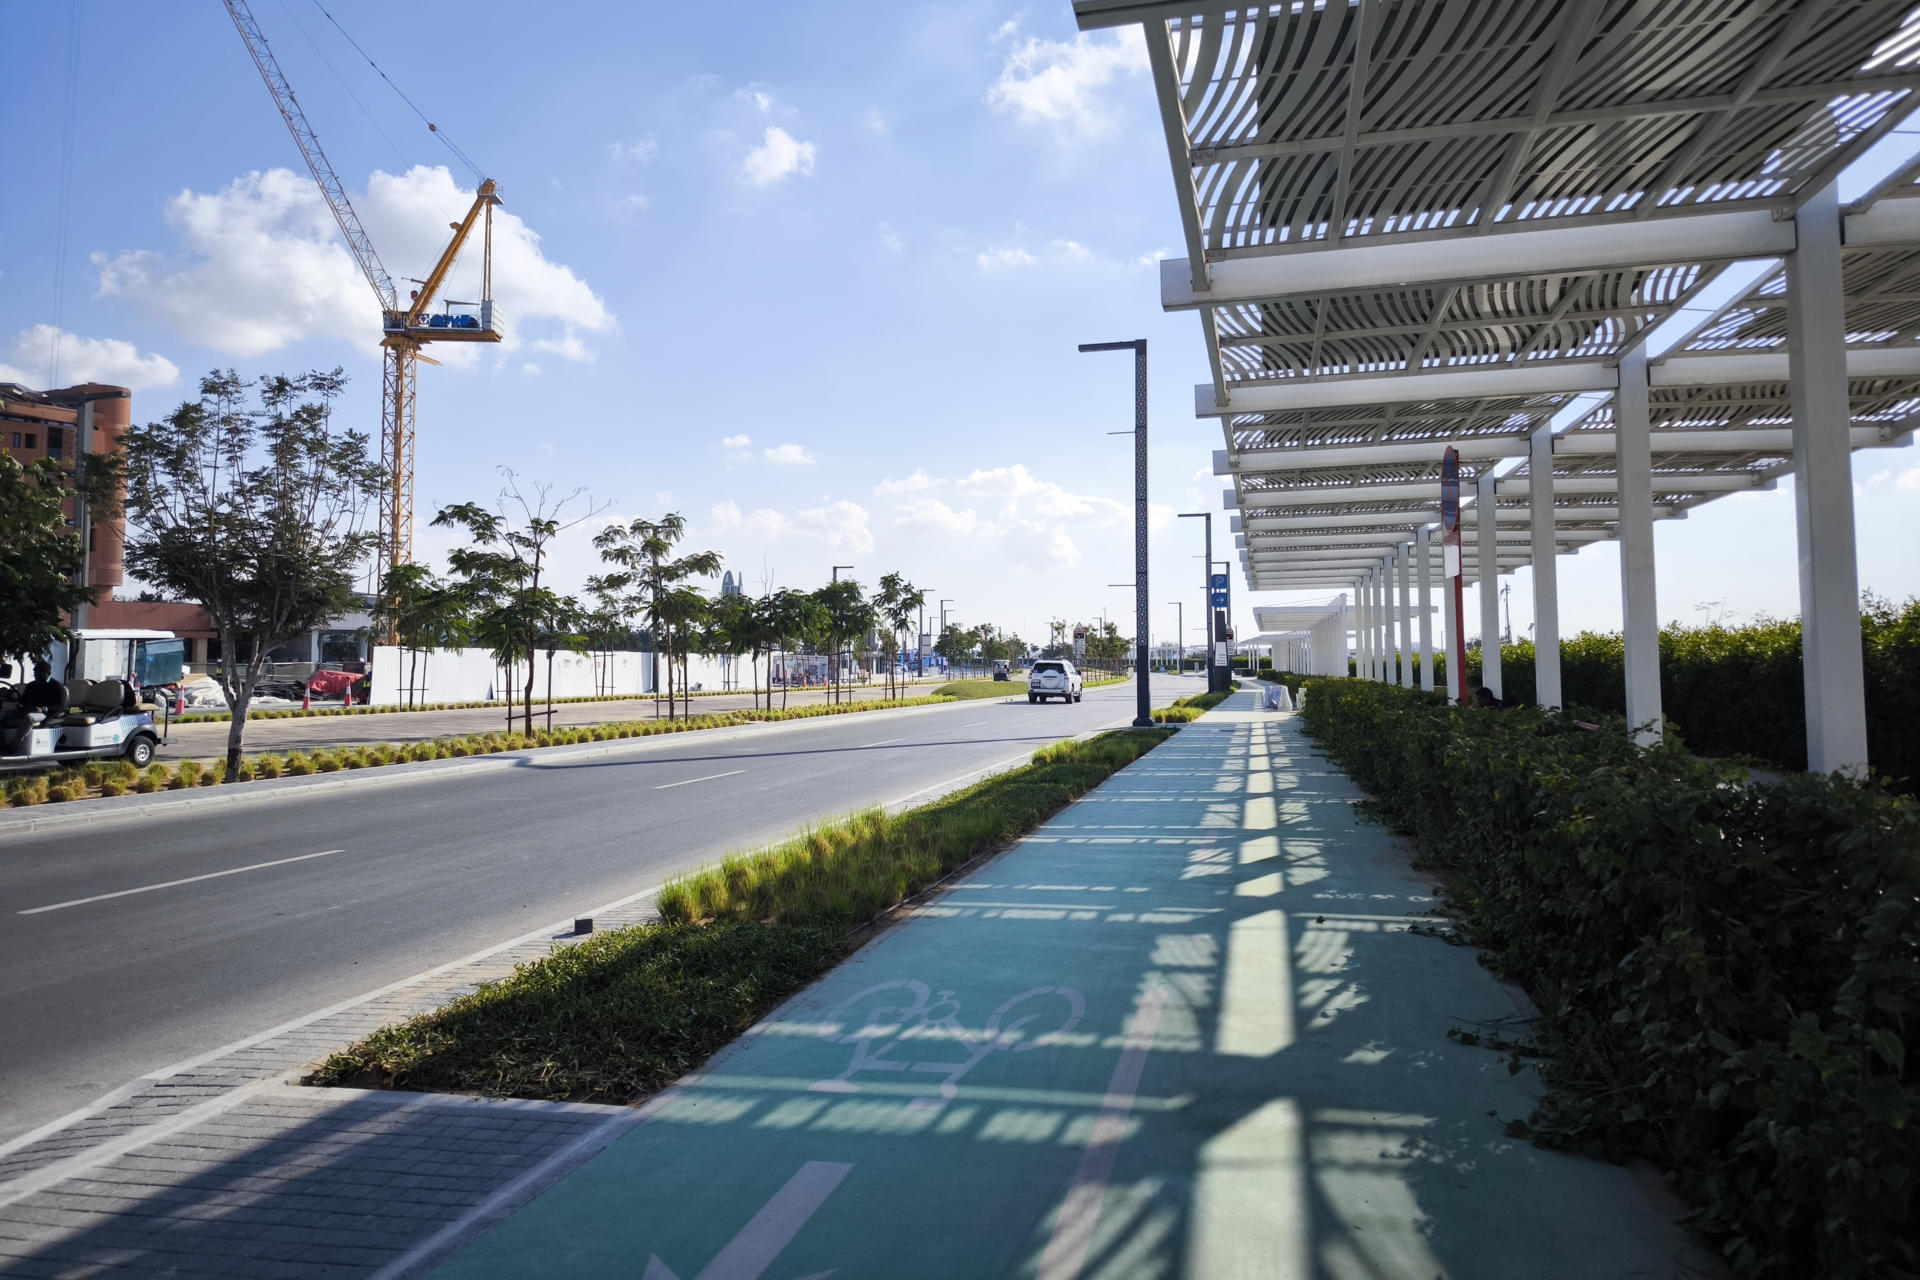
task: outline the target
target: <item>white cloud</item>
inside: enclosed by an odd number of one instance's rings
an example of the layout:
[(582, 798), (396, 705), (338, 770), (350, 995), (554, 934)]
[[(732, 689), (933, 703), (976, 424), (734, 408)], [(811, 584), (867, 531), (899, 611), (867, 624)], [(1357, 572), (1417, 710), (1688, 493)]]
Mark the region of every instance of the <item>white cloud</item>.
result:
[(993, 247), (981, 252), (977, 257), (977, 265), (983, 270), (995, 270), (1030, 267), (1036, 265), (1037, 259), (1025, 250), (1015, 247)]
[[(185, 190), (167, 202), (164, 216), (180, 240), (175, 253), (141, 250), (95, 255), (101, 295), (132, 299), (187, 340), (227, 355), (252, 357), (318, 337), (370, 348), (380, 328), (378, 307), (312, 181), (283, 168), (240, 176), (215, 194)], [(515, 350), (533, 329), (566, 334), (612, 331), (616, 322), (599, 296), (567, 266), (546, 259), (537, 236), (516, 214), (495, 209), (493, 278), (505, 351)], [(468, 209), (474, 194), (457, 186), (446, 168), (418, 166), (399, 176), (376, 170), (354, 204), (400, 289), (413, 272), (424, 273), (444, 249), (448, 222)], [(460, 255), (441, 297), (470, 300), (478, 296), (481, 268), (478, 244)], [(446, 344), (435, 355), (448, 364), (472, 363), (478, 356), (469, 349)]]
[(876, 546), (869, 527), (869, 513), (859, 505), (844, 499), (821, 508), (795, 512), (793, 523), (794, 530), (802, 534), (822, 538), (832, 550), (863, 555), (872, 553)]
[(643, 194), (633, 193), (608, 203), (608, 216), (618, 222), (629, 222), (651, 209), (651, 198)]
[(1090, 251), (1076, 241), (1061, 239), (1056, 239), (1050, 242), (1048, 249), (1049, 257), (1068, 262), (1083, 262), (1091, 257)]
[(1050, 126), (1062, 135), (1101, 133), (1109, 124), (1110, 112), (1102, 92), (1117, 78), (1147, 71), (1145, 44), (1138, 30), (1128, 26), (1105, 37), (1080, 32), (1070, 43), (1033, 37), (1009, 51), (1000, 76), (985, 98), (990, 108), (1010, 114), (1025, 124)]
[(764, 92), (756, 91), (750, 95), (757, 109), (763, 113), (769, 112), (773, 105), (773, 98)]
[(1021, 22), (1025, 15), (1025, 9), (1020, 13), (1005, 21), (1001, 25), (990, 38), (990, 43), (998, 44), (1014, 36), (1019, 30)]
[(1900, 492), (1920, 493), (1920, 466), (1915, 466), (1899, 474), (1896, 481), (1896, 487)]
[(564, 359), (577, 362), (591, 362), (596, 359), (597, 353), (586, 345), (577, 334), (570, 331), (558, 339), (538, 339), (531, 344), (534, 350), (559, 356)]
[(965, 496), (1000, 501), (1003, 515), (1009, 519), (1090, 519), (1101, 525), (1115, 525), (1132, 514), (1128, 505), (1113, 499), (1071, 493), (1056, 482), (1037, 479), (1022, 463), (1008, 467), (976, 470), (955, 482), (956, 491)]
[(892, 136), (890, 124), (878, 108), (871, 108), (866, 114), (863, 121), (864, 126), (871, 135), (883, 141), (890, 140)]
[(743, 434), (724, 436), (721, 442), (723, 448), (732, 449), (744, 449), (752, 445), (750, 436)]
[(1167, 247), (1162, 247), (1143, 254), (1134, 259), (1131, 265), (1137, 268), (1147, 268), (1155, 266), (1161, 261), (1171, 256), (1171, 249)]
[(889, 223), (882, 221), (878, 227), (878, 237), (883, 248), (890, 254), (899, 255), (904, 254), (904, 241)]
[(912, 474), (902, 479), (886, 479), (875, 487), (874, 493), (881, 496), (900, 495), (926, 491), (944, 482), (931, 478), (923, 468), (917, 468)]
[(541, 366), (534, 362), (523, 362), (521, 366), (521, 373), (532, 376), (537, 376), (543, 373)]
[(657, 156), (659, 149), (658, 140), (651, 132), (632, 142), (616, 141), (610, 144), (609, 150), (612, 159), (617, 162), (629, 162), (643, 165), (649, 163)]
[(816, 150), (814, 143), (798, 141), (781, 128), (775, 126), (766, 128), (762, 145), (749, 151), (743, 163), (742, 173), (747, 180), (757, 186), (766, 186), (796, 174), (809, 177), (815, 169)]
[(804, 465), (813, 465), (818, 461), (801, 446), (796, 444), (785, 444), (763, 450), (763, 457), (768, 461), (777, 465), (789, 466)]
[[(141, 355), (133, 343), (116, 339), (87, 339), (47, 324), (38, 324), (18, 332), (7, 362), (0, 362), (0, 379), (38, 388), (56, 378), (60, 385), (96, 382), (139, 390), (167, 387), (179, 381), (179, 367), (159, 354)], [(58, 345), (57, 370), (54, 362), (56, 341)]]
[(977, 514), (973, 509), (956, 510), (937, 498), (928, 497), (900, 505), (896, 510), (895, 525), (926, 528), (947, 536), (963, 536), (992, 533), (991, 528), (982, 526)]

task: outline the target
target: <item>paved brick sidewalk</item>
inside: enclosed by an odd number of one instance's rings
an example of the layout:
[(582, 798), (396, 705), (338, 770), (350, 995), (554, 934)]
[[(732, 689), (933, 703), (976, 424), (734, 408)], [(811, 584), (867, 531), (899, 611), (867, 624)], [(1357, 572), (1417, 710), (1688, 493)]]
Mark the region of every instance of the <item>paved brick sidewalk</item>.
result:
[[(106, 1105), (0, 1147), (0, 1277), (149, 1276), (343, 1277), (375, 1274), (491, 1202), (507, 1208), (621, 1132), (642, 1114), (631, 1108), (304, 1088), (293, 1083), (321, 1058), (387, 1023), (432, 1009), (543, 954), (566, 935), (544, 931), (138, 1081), (115, 1094)], [(615, 928), (652, 916), (651, 898), (644, 896), (595, 913), (597, 927)]]

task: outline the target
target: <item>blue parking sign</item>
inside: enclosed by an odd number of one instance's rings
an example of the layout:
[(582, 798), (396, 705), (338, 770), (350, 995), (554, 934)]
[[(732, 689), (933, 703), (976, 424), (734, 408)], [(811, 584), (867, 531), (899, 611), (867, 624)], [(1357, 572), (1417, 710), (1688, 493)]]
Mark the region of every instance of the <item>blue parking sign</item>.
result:
[(1212, 573), (1210, 577), (1210, 589), (1216, 592), (1225, 592), (1228, 588), (1228, 575), (1224, 573)]

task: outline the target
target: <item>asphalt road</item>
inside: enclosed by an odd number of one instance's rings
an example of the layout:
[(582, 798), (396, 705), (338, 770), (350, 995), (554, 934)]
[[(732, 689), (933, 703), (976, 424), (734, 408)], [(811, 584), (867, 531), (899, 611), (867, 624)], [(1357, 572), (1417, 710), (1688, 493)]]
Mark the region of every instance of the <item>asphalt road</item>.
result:
[[(919, 713), (860, 715), (743, 730), (722, 740), (650, 739), (585, 759), (536, 758), (515, 769), (453, 770), (418, 781), (109, 824), (88, 830), (0, 836), (0, 1142), (66, 1113), (137, 1076), (651, 886), (676, 873), (791, 834), (807, 822), (901, 799), (1075, 733), (1128, 723), (1135, 707), (1132, 684), (1088, 691), (1082, 704), (976, 701)], [(1204, 687), (1195, 678), (1155, 677), (1155, 705)]]
[[(377, 712), (354, 715), (250, 719), (245, 727), (244, 746), (248, 754), (267, 751), (424, 740), (442, 736), (495, 731), (506, 728), (505, 708), (481, 707), (430, 711)], [(205, 761), (224, 759), (231, 722), (188, 719), (174, 723), (157, 757), (163, 760), (195, 759)], [(665, 704), (648, 698), (557, 704), (551, 722), (557, 728), (653, 718)], [(741, 693), (695, 697), (689, 700), (694, 716), (754, 707), (755, 695)], [(884, 681), (842, 688), (842, 700), (868, 701), (887, 697)], [(831, 690), (797, 689), (787, 692), (787, 705), (796, 707), (832, 701)], [(930, 681), (906, 686), (901, 696), (926, 696), (945, 681)], [(542, 703), (535, 700), (535, 729), (547, 725)], [(783, 705), (776, 691), (774, 706)]]

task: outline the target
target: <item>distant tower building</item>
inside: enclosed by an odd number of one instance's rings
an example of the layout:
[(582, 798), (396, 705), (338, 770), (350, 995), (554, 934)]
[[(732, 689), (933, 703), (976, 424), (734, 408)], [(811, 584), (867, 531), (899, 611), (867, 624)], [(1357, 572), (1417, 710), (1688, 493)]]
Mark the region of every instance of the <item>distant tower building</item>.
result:
[(720, 592), (722, 598), (742, 594), (741, 584), (729, 570), (723, 576)]

